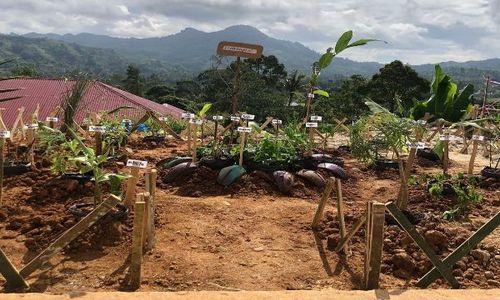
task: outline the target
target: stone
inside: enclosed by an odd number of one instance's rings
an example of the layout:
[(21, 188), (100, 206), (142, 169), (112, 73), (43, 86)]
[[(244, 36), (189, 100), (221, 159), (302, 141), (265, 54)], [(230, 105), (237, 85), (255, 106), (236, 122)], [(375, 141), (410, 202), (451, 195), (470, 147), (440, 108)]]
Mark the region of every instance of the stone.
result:
[(434, 250), (438, 251), (436, 250), (442, 249), (447, 247), (447, 236), (443, 233), (439, 231), (435, 230), (429, 230), (425, 232), (424, 236), (426, 240)]
[(338, 243), (339, 237), (335, 235), (329, 235), (327, 238), (327, 248), (330, 249), (335, 249)]
[(398, 277), (399, 278), (404, 279), (406, 280), (411, 278), (411, 274), (407, 271), (402, 269), (396, 269), (398, 270), (394, 271), (394, 276)]
[(401, 252), (396, 254), (392, 257), (392, 262), (393, 264), (396, 268), (404, 270), (410, 273), (413, 272), (416, 266), (415, 262), (412, 257), (405, 252)]
[(470, 254), (476, 259), (484, 266), (488, 263), (491, 257), (491, 254), (485, 250), (475, 249), (476, 250), (472, 250)]
[(483, 273), (485, 274), (484, 275), (486, 279), (494, 279), (494, 275), (491, 271), (487, 271)]
[(452, 271), (452, 275), (456, 277), (462, 277), (464, 276), (464, 272), (460, 269), (456, 269)]
[(464, 278), (471, 280), (473, 279), (475, 274), (474, 275), (474, 270), (470, 268), (468, 269), (464, 272)]
[(462, 261), (459, 261), (454, 265), (463, 271), (464, 271), (468, 268), (467, 267), (466, 263)]
[(72, 192), (78, 189), (79, 185), (79, 182), (76, 180), (67, 180), (64, 185), (64, 190), (65, 188), (68, 192)]
[(488, 280), (487, 281), (488, 285), (495, 287), (500, 287), (500, 282), (499, 282), (495, 280), (490, 279)]
[(200, 191), (195, 191), (192, 193), (192, 197), (201, 197), (202, 196), (202, 192)]

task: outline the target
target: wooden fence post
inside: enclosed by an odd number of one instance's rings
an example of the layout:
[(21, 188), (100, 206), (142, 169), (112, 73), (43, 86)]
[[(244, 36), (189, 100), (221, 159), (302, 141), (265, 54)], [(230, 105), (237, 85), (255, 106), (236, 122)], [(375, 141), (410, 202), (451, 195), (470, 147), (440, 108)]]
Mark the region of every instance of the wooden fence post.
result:
[(408, 167), (403, 158), (399, 158), (399, 167), (400, 181), (401, 183), (398, 198), (398, 207), (402, 209), (406, 209), (408, 204), (408, 190), (407, 175), (406, 177), (407, 171), (406, 172), (407, 168)]
[[(340, 238), (342, 239), (345, 237), (346, 233), (346, 229), (344, 217), (344, 206), (342, 194), (342, 189), (341, 180), (337, 178), (335, 178), (335, 183), (337, 199), (337, 210), (339, 222), (340, 230)], [(347, 243), (344, 247), (344, 254), (347, 256), (349, 253), (349, 249)]]
[(376, 202), (369, 202), (367, 205), (367, 215), (366, 238), (366, 250), (365, 254), (364, 277), (365, 289), (375, 289), (379, 287), (379, 281), (383, 244), (385, 214), (385, 208), (384, 204)]
[(19, 273), (15, 267), (8, 258), (0, 248), (0, 274), (2, 274), (6, 280), (8, 288), (14, 289), (23, 288), (29, 288), (29, 285)]
[(479, 141), (478, 140), (474, 140), (473, 142), (473, 146), (471, 155), (468, 168), (468, 173), (469, 175), (473, 175), (475, 158), (476, 158), (477, 154), (478, 146)]
[(146, 250), (151, 250), (154, 246), (156, 241), (155, 236), (155, 222), (154, 224), (155, 216), (155, 203), (157, 171), (156, 169), (152, 169), (146, 174), (145, 181), (146, 189), (149, 194), (149, 202), (147, 206), (147, 214), (148, 218), (147, 229), (147, 233)]
[(443, 142), (443, 172), (445, 175), (448, 174), (449, 164), (449, 133), (447, 133), (444, 135), (445, 139)]
[(327, 181), (321, 198), (319, 203), (315, 214), (311, 226), (313, 230), (316, 229), (323, 215), (323, 212), (326, 205), (326, 203), (334, 187), (335, 179), (330, 177)]
[(133, 202), (135, 197), (136, 197), (136, 186), (139, 179), (140, 169), (139, 167), (132, 166), (131, 169), (131, 176), (127, 181), (127, 188), (125, 196), (124, 204), (129, 207), (133, 206)]
[(144, 216), (146, 203), (144, 201), (144, 196), (142, 193), (137, 195), (137, 201), (135, 202), (133, 228), (133, 236), (131, 253), (130, 276), (130, 286), (135, 289), (140, 288), (141, 282), (141, 269), (143, 250), (143, 234)]

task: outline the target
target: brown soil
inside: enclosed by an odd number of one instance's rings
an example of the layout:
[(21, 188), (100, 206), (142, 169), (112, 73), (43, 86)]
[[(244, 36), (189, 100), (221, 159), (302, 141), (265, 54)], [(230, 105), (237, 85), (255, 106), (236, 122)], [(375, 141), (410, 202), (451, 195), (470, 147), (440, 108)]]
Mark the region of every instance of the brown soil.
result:
[[(296, 178), (293, 195), (282, 195), (274, 183), (255, 173), (245, 175), (238, 183), (225, 188), (216, 184), (216, 172), (202, 167), (195, 174), (176, 184), (164, 184), (159, 173), (157, 197), (157, 246), (144, 256), (142, 290), (265, 290), (333, 288), (342, 289), (362, 289), (364, 243), (365, 239), (363, 229), (351, 241), (352, 255), (346, 258), (331, 251), (338, 239), (338, 223), (334, 205), (328, 205), (319, 233), (315, 233), (309, 228), (322, 190)], [(92, 201), (92, 186), (62, 181), (45, 170), (7, 179), (3, 205), (0, 209), (0, 247), (19, 269), (77, 220), (67, 209), (71, 204)], [(28, 278), (33, 292), (51, 292), (119, 290), (126, 289), (127, 273), (131, 240), (131, 216), (127, 221), (117, 221), (109, 215), (98, 222), (51, 261), (52, 265), (45, 266)], [(442, 258), (498, 211), (500, 196), (497, 183), (485, 182), (481, 191), (486, 194), (483, 203), (473, 207), (468, 215), (456, 221), (448, 222), (441, 218), (442, 213), (453, 204), (452, 199), (436, 200), (431, 198), (421, 185), (410, 188), (410, 211), (423, 213), (425, 217), (417, 227), (433, 244)], [(346, 206), (346, 220), (348, 228), (363, 214), (367, 201), (374, 200), (384, 202), (395, 200), (398, 192), (398, 175), (396, 170), (378, 172), (365, 167), (354, 160), (343, 153), (349, 178), (342, 184)], [(386, 228), (381, 284), (381, 288), (410, 287), (430, 266), (425, 257), (397, 226), (389, 224)], [(464, 287), (493, 288), (500, 280), (500, 234), (498, 230), (483, 241), (473, 255), (468, 255), (455, 267), (454, 274)], [(169, 141), (170, 147), (137, 150), (133, 140), (131, 149), (125, 149), (129, 158), (146, 159), (152, 166), (161, 159), (177, 155), (185, 151), (185, 145)], [(466, 163), (453, 153), (451, 172), (455, 174), (466, 169)], [(414, 168), (417, 174), (439, 173), (439, 166), (419, 165)], [(111, 169), (122, 168), (124, 160), (107, 165)], [(446, 287), (440, 279), (433, 287)]]

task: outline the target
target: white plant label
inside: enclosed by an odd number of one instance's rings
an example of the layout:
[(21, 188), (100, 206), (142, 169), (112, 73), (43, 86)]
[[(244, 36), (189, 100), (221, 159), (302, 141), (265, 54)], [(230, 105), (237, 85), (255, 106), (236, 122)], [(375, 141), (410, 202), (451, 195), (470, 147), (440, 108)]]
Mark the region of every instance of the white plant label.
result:
[(314, 93), (309, 93), (308, 96), (310, 98), (314, 98)]
[(238, 127), (237, 130), (238, 132), (249, 133), (253, 130), (252, 129), (251, 127)]
[(322, 116), (312, 116), (310, 117), (311, 121), (321, 122), (322, 120)]
[(201, 125), (203, 124), (203, 121), (200, 119), (190, 119), (189, 122), (190, 124)]
[(124, 119), (123, 118), (122, 123), (131, 123), (133, 122), (129, 119)]
[(23, 127), (26, 129), (38, 129), (38, 124), (27, 124)]
[(316, 122), (309, 122), (307, 123), (306, 124), (306, 128), (314, 128), (318, 127), (318, 123)]
[(247, 120), (254, 120), (255, 116), (256, 115), (248, 114), (242, 114), (241, 118)]
[(451, 141), (458, 140), (459, 138), (455, 136), (451, 135), (441, 135), (440, 138), (441, 141)]
[(472, 137), (473, 142), (474, 141), (484, 141), (485, 139), (485, 137), (484, 136), (474, 135)]
[(98, 132), (102, 133), (106, 132), (106, 126), (89, 126), (89, 132)]
[(236, 116), (232, 116), (230, 117), (231, 121), (235, 122), (239, 122), (240, 121), (240, 117)]
[(168, 118), (166, 117), (161, 116), (160, 118), (159, 116), (159, 120), (163, 122), (169, 121), (168, 120)]
[(273, 119), (272, 122), (272, 124), (278, 125), (282, 124), (282, 120), (277, 119)]
[(195, 118), (195, 115), (192, 113), (182, 113), (181, 116), (181, 118), (186, 119), (191, 119)]
[(425, 120), (418, 120), (416, 123), (422, 126), (426, 125), (427, 123), (427, 121)]
[(46, 120), (48, 122), (57, 122), (60, 120), (56, 117), (47, 117)]
[(224, 119), (224, 117), (222, 116), (214, 116), (211, 118), (215, 121), (219, 121)]
[(425, 147), (425, 142), (421, 142), (413, 143), (408, 142), (407, 145), (410, 149), (424, 149)]
[(1, 130), (0, 133), (0, 138), (5, 139), (7, 139), (11, 137), (11, 132), (6, 130)]
[(131, 167), (146, 168), (148, 163), (147, 161), (135, 160), (130, 159), (128, 160), (126, 165), (127, 167)]

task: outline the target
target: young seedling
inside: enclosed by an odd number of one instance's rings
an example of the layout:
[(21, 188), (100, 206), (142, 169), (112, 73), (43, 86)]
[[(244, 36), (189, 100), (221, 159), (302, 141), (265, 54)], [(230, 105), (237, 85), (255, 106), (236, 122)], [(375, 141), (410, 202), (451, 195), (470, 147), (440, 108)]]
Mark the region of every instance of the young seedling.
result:
[(196, 162), (197, 158), (197, 127), (199, 126), (203, 126), (203, 120), (199, 119), (190, 119), (189, 122), (189, 124), (193, 126), (192, 133), (193, 136), (192, 141), (192, 162)]

